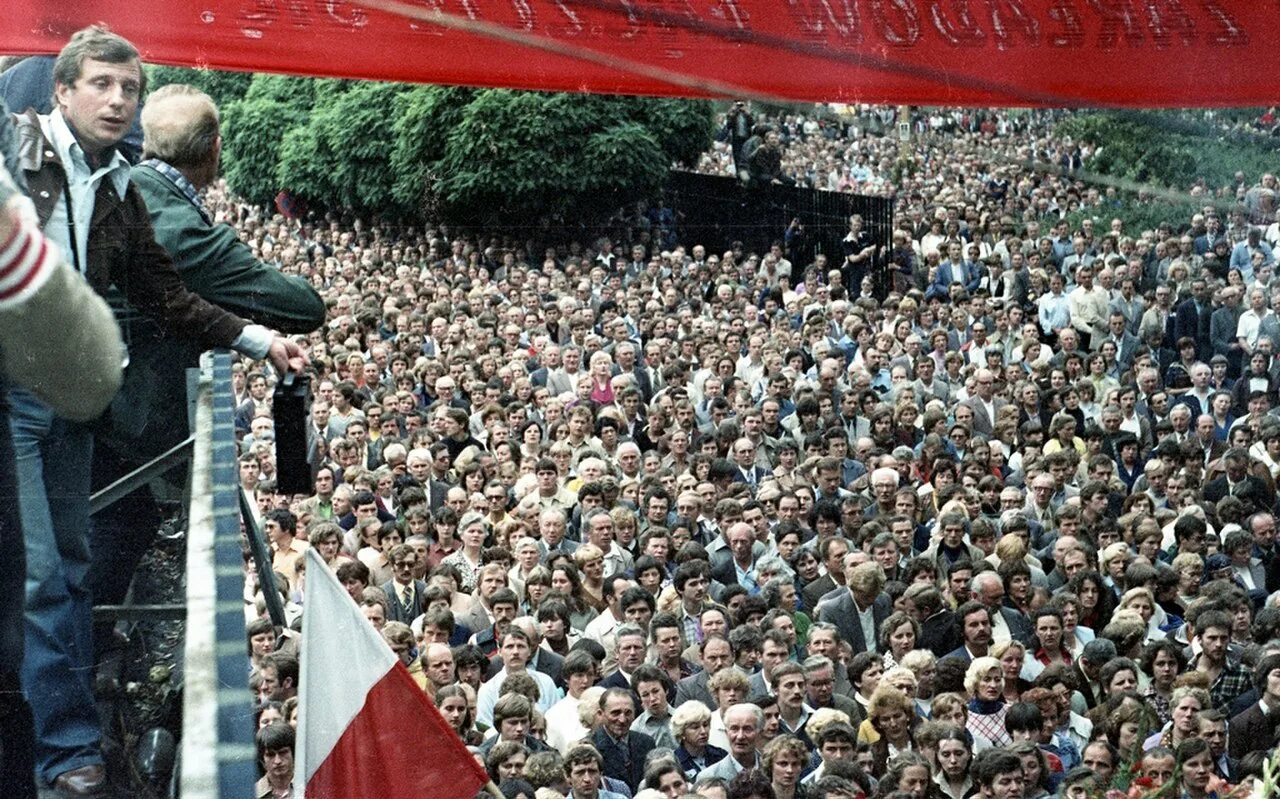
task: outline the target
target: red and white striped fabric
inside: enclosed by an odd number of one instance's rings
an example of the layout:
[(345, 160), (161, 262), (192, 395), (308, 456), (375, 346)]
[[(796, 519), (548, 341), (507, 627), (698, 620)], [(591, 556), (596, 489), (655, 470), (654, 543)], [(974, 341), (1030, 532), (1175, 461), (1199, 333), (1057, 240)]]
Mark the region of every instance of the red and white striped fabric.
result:
[[(23, 220), (14, 225), (7, 240), (0, 242), (0, 309), (18, 306), (38, 291), (48, 280), (58, 264), (59, 254), (55, 246), (49, 243), (33, 223)], [(0, 213), (10, 213), (9, 208), (0, 208)]]
[(400, 662), (313, 549), (307, 551), (306, 611), (302, 637), (299, 721), (295, 781), (305, 799), (422, 799), (426, 797), (471, 797), (487, 783), (489, 778)]

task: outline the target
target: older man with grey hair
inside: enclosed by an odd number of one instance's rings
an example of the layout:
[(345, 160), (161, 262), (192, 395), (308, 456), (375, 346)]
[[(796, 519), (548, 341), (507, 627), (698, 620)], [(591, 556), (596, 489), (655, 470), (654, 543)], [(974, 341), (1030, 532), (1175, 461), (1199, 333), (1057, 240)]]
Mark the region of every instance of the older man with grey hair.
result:
[(698, 783), (709, 779), (720, 778), (730, 783), (742, 771), (758, 768), (759, 764), (757, 746), (764, 721), (763, 711), (758, 706), (748, 703), (741, 703), (729, 707), (723, 714), (726, 735), (730, 744), (729, 754), (716, 763), (702, 770), (697, 776)]
[(539, 545), (542, 551), (544, 561), (548, 561), (559, 554), (572, 555), (580, 543), (569, 540), (565, 537), (567, 526), (567, 517), (564, 511), (559, 508), (553, 507), (542, 511), (538, 516), (539, 536)]
[(992, 630), (991, 634), (993, 643), (1015, 640), (1026, 646), (1030, 643), (1034, 635), (1034, 631), (1029, 621), (1023, 614), (1004, 605), (1005, 589), (1001, 577), (994, 571), (984, 571), (974, 575), (971, 581), (971, 589), (973, 597), (984, 604), (991, 613)]
[(634, 561), (630, 553), (618, 546), (615, 539), (614, 523), (611, 514), (602, 508), (595, 508), (584, 514), (582, 521), (582, 534), (583, 540), (596, 546), (604, 553), (604, 576), (630, 573), (634, 567)]

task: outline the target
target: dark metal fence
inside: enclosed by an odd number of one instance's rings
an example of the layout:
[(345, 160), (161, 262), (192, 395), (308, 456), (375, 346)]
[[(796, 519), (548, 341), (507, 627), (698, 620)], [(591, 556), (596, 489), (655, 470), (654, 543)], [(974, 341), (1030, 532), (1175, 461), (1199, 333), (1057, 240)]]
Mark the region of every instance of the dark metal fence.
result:
[[(703, 244), (709, 252), (723, 252), (739, 241), (747, 252), (765, 253), (773, 241), (782, 239), (792, 220), (799, 219), (804, 231), (787, 256), (798, 266), (810, 264), (816, 254), (825, 254), (833, 267), (839, 265), (842, 257), (841, 242), (848, 232), (849, 216), (860, 214), (874, 243), (888, 246), (893, 223), (894, 201), (886, 198), (776, 185), (745, 187), (736, 179), (674, 170), (669, 177), (666, 192), (666, 203), (677, 215), (677, 238), (687, 246)], [(879, 281), (882, 269), (872, 269)], [(852, 285), (849, 290), (855, 292), (860, 288)]]

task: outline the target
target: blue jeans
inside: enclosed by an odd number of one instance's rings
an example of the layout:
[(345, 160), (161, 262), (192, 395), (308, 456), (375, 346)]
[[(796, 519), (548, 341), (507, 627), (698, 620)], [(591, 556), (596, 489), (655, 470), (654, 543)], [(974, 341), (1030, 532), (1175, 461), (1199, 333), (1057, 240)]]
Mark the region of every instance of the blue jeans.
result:
[(12, 436), (27, 562), (25, 624), (25, 655), (21, 679), (34, 708), (36, 772), (47, 783), (68, 770), (102, 762), (99, 722), (93, 695), (92, 602), (85, 582), (90, 562), (88, 540), (90, 482), (93, 439), (89, 427), (58, 418), (48, 406), (24, 389), (14, 388), (10, 391)]

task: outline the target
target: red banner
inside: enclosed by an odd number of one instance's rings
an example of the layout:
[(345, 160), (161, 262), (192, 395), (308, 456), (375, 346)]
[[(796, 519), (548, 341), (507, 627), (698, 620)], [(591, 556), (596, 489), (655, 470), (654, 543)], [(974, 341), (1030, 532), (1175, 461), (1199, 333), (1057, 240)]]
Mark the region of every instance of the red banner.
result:
[(371, 0), (363, 4), (346, 0), (3, 0), (0, 4), (0, 53), (54, 53), (81, 26), (101, 20), (136, 43), (150, 62), (229, 69), (466, 85), (633, 94), (748, 97), (843, 102), (970, 105), (1161, 106), (1267, 106), (1280, 100), (1269, 46), (1280, 21), (1280, 0)]

